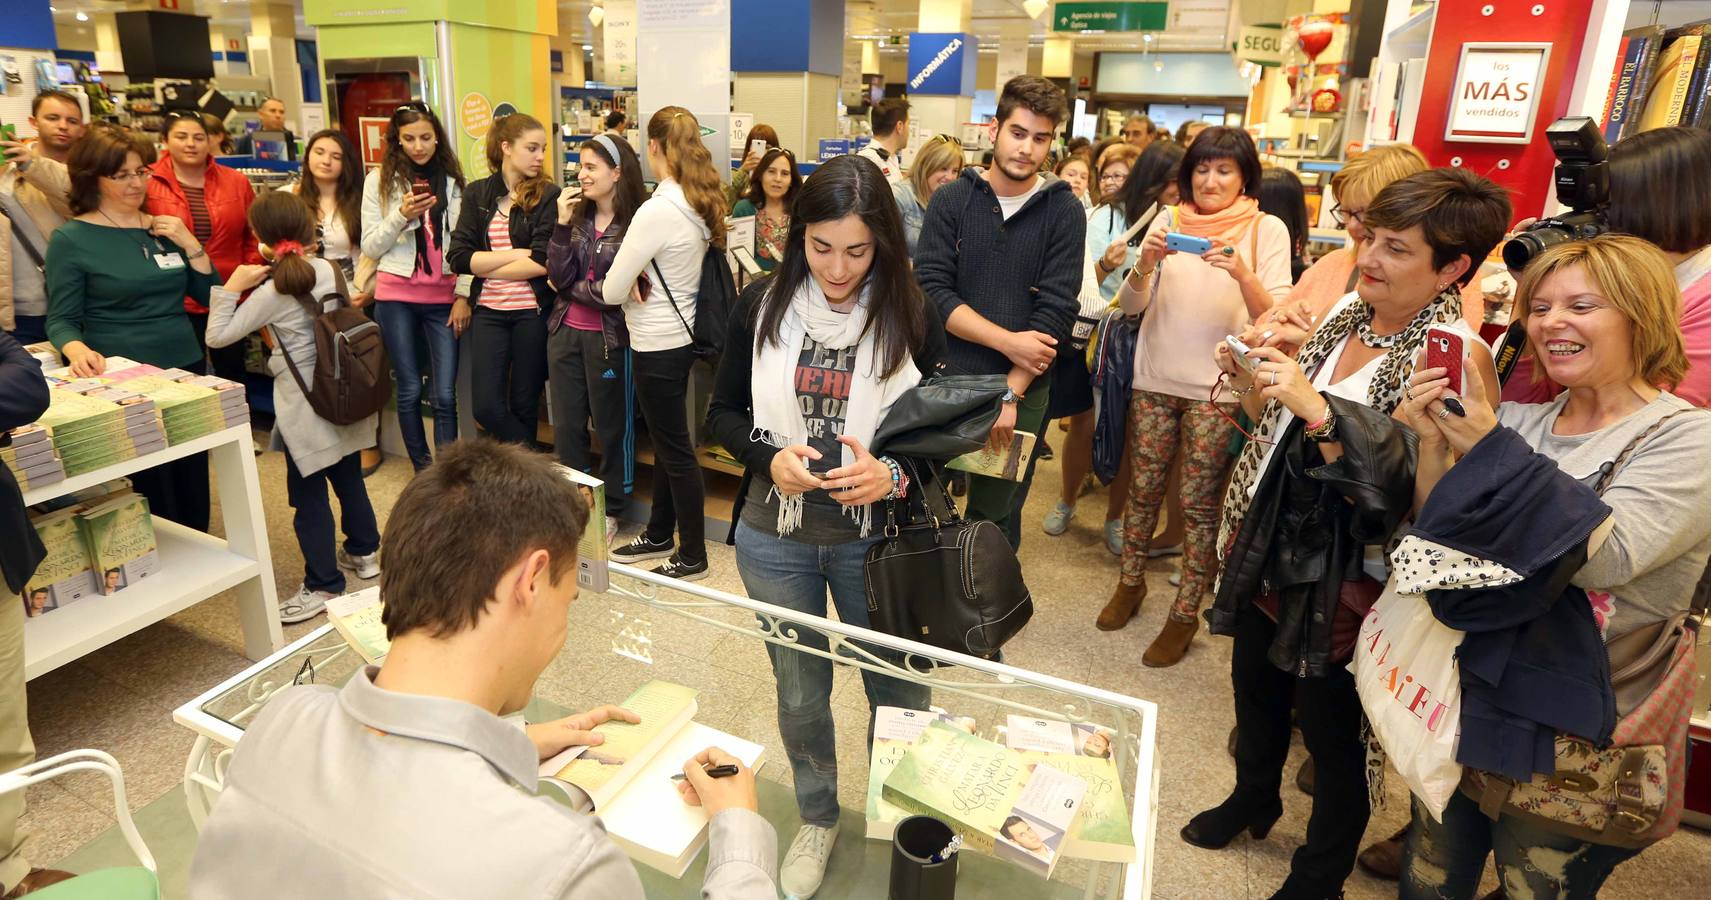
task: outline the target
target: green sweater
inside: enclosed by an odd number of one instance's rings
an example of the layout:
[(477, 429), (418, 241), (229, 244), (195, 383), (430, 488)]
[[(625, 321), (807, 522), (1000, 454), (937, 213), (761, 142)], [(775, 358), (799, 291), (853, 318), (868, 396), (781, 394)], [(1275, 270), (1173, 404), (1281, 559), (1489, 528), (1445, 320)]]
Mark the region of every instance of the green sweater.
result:
[[(221, 282), (217, 274), (201, 275), (185, 261), (183, 251), (166, 239), (156, 239), (144, 229), (109, 227), (73, 220), (58, 228), (50, 239), (46, 261), (46, 285), (49, 303), (46, 331), (56, 349), (77, 340), (106, 356), (116, 355), (164, 368), (191, 366), (203, 356), (184, 304), (186, 295), (206, 305), (210, 288)], [(156, 264), (155, 254), (174, 254), (183, 265), (166, 270)]]

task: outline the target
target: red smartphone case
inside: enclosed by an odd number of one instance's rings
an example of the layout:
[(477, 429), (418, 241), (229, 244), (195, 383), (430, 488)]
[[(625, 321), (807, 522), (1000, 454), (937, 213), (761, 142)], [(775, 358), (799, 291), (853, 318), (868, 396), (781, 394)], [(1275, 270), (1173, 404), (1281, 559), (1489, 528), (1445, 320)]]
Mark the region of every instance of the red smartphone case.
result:
[(1426, 368), (1443, 368), (1447, 370), (1450, 389), (1458, 396), (1465, 394), (1465, 383), (1463, 370), (1465, 351), (1465, 339), (1461, 334), (1440, 328), (1433, 328), (1428, 331), (1426, 342)]

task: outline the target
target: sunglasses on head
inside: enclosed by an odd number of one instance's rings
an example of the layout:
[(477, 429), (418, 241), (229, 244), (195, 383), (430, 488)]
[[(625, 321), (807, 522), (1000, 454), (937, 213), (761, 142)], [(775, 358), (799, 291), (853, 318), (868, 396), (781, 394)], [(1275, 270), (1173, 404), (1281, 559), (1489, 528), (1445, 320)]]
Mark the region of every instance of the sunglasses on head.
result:
[(179, 108), (166, 111), (163, 115), (163, 119), (168, 122), (180, 120), (194, 121), (200, 123), (204, 122), (202, 115), (199, 111)]
[(417, 112), (426, 115), (432, 114), (425, 102), (417, 100), (412, 100), (397, 106), (394, 111), (394, 115), (401, 112), (408, 111)]

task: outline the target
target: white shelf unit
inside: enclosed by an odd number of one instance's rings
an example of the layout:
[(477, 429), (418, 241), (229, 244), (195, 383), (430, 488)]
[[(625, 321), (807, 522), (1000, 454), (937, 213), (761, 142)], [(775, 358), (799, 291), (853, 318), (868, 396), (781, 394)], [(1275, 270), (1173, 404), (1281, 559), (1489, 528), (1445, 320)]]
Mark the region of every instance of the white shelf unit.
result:
[(87, 597), (50, 614), (25, 621), (25, 679), (34, 678), (222, 592), (235, 588), (246, 657), (260, 661), (283, 645), (266, 525), (262, 510), (250, 428), (247, 423), (23, 493), (26, 505), (33, 505), (203, 451), (209, 452), (226, 533), (225, 540), (158, 517), (153, 519), (162, 565), (158, 573), (111, 595)]

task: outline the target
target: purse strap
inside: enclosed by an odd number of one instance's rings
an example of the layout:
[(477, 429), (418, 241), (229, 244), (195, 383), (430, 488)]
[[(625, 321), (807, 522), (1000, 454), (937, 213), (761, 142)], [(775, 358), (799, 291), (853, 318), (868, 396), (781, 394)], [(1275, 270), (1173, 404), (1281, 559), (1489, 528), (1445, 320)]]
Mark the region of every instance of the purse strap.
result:
[(1595, 492), (1601, 495), (1606, 491), (1613, 481), (1616, 473), (1625, 466), (1633, 454), (1641, 444), (1659, 430), (1669, 420), (1684, 413), (1697, 412), (1697, 408), (1686, 408), (1672, 411), (1661, 417), (1637, 435), (1612, 459), (1601, 466), (1599, 470), (1599, 477), (1594, 487)]
[(670, 305), (693, 342), (695, 334), (677, 304), (661, 271), (656, 257), (655, 259), (651, 260), (651, 264), (659, 280), (660, 286), (665, 292)]
[[(936, 473), (929, 473), (933, 475), (931, 481), (939, 488), (948, 515), (942, 520), (927, 507), (926, 498), (922, 496), (922, 509), (927, 518), (937, 526), (960, 524), (962, 519), (946, 484)], [(885, 534), (888, 538), (895, 537), (899, 528), (911, 522), (910, 501), (906, 498), (894, 498), (887, 501)], [(919, 485), (925, 490), (926, 481), (921, 477), (913, 459), (901, 456), (897, 461), (906, 470), (912, 484)], [(901, 520), (898, 514), (899, 503), (903, 509)]]

